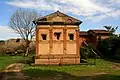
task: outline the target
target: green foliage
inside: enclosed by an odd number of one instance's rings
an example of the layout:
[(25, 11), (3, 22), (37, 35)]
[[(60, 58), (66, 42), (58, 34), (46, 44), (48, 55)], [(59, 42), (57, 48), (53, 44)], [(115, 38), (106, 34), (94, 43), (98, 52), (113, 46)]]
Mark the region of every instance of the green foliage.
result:
[(90, 53), (89, 49), (86, 47), (81, 47), (80, 50), (81, 59), (87, 59), (88, 57), (89, 52)]
[(114, 33), (118, 28), (118, 25), (117, 27), (109, 26), (104, 26), (104, 29), (105, 27), (107, 31)]
[[(95, 58), (96, 54), (93, 53), (93, 51), (95, 51), (96, 50), (96, 47), (93, 44), (88, 44), (88, 46), (84, 46), (80, 48), (80, 54), (82, 59), (87, 59), (87, 58)], [(92, 50), (93, 50), (93, 51)]]
[(103, 40), (100, 41), (98, 45), (98, 48), (101, 53), (105, 56), (107, 57), (108, 55), (108, 57), (111, 56), (115, 56), (116, 50), (117, 52), (120, 48), (120, 37), (115, 36), (111, 36), (110, 38)]
[(104, 26), (102, 27), (107, 28), (105, 29), (111, 33), (112, 36), (114, 33), (118, 28), (118, 25), (117, 27), (109, 26)]

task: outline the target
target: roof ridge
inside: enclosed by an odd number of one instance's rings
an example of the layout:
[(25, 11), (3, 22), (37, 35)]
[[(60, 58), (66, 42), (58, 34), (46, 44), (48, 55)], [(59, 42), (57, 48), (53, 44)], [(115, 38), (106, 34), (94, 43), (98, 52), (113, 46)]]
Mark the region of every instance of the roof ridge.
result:
[(92, 30), (103, 30), (107, 31), (108, 30), (102, 29), (89, 29)]
[[(35, 20), (36, 21), (41, 19), (48, 18), (48, 17), (53, 15), (56, 14), (61, 17), (66, 17), (64, 16), (69, 17), (71, 18), (77, 22), (83, 23), (82, 22), (81, 20), (80, 22), (80, 20), (68, 15), (64, 13), (59, 11), (58, 9), (56, 12), (48, 14), (49, 15), (43, 16)], [(62, 14), (62, 16), (58, 15), (61, 14)]]

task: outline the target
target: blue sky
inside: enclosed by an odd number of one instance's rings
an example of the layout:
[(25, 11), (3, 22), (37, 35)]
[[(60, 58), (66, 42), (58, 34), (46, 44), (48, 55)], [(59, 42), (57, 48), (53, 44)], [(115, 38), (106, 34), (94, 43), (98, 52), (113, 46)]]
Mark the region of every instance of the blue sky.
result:
[[(118, 26), (120, 27), (120, 0), (0, 0), (0, 40), (6, 40), (6, 39), (19, 37), (20, 36), (13, 31), (13, 30), (8, 27), (9, 20), (11, 16), (16, 10), (20, 8), (27, 9), (31, 9), (36, 11), (41, 15), (43, 16), (54, 12), (58, 10), (64, 13), (74, 17), (84, 22), (80, 25), (80, 30), (98, 29), (104, 29), (103, 26), (106, 25)], [(119, 33), (120, 31), (120, 29), (119, 27), (116, 33)]]

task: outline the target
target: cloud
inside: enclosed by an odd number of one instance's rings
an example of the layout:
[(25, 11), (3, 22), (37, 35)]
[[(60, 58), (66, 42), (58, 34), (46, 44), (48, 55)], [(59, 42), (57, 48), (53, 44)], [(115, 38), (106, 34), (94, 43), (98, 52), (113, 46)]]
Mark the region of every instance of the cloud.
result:
[(98, 16), (91, 16), (86, 18), (85, 20), (90, 20), (94, 22), (98, 22), (99, 21), (107, 18), (110, 17), (118, 19), (120, 18), (120, 10), (115, 10), (117, 11), (112, 11), (106, 14), (102, 14)]
[(110, 0), (109, 2), (116, 4), (120, 4), (120, 0)]
[(0, 40), (3, 40), (11, 38), (15, 38), (19, 37), (19, 35), (15, 33), (12, 29), (7, 26), (4, 26), (0, 25)]
[(72, 13), (72, 14), (85, 17), (85, 20), (91, 20), (95, 19), (95, 21), (99, 21), (106, 18), (111, 17), (115, 18), (119, 16), (120, 16), (120, 9), (119, 9), (120, 7), (117, 5), (120, 5), (120, 0), (109, 0), (105, 1), (101, 0), (12, 0), (14, 1), (7, 2), (7, 4), (18, 7), (22, 8), (26, 8), (35, 9), (42, 11), (49, 11), (47, 10), (54, 11), (59, 10), (66, 13)]
[(47, 4), (44, 0), (35, 0), (37, 1), (31, 0), (15, 0), (13, 1), (6, 3), (10, 5), (11, 5), (22, 8), (29, 8), (36, 9), (47, 10), (52, 9), (51, 6)]

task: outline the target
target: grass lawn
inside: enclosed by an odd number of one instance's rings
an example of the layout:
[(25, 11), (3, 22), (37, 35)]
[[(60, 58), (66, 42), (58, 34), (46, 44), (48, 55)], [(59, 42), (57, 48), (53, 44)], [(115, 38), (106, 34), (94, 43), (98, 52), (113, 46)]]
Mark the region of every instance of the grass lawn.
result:
[[(27, 78), (24, 80), (120, 80), (120, 63), (118, 63), (116, 64), (118, 65), (114, 65), (117, 63), (110, 62), (111, 61), (106, 61), (102, 59), (97, 59), (96, 61), (96, 65), (74, 65), (58, 66), (31, 66), (26, 64), (23, 69), (21, 73), (23, 73)], [(26, 57), (20, 56), (0, 56), (0, 71), (1, 71), (7, 66), (10, 64), (17, 62), (19, 62), (25, 60)], [(13, 80), (12, 78), (11, 80)]]
[(114, 63), (107, 61), (102, 60), (104, 59), (97, 59), (96, 61), (96, 65), (78, 65), (62, 66), (30, 66), (26, 65), (23, 70), (23, 72), (26, 76), (38, 78), (38, 80), (40, 79), (41, 80), (120, 80), (120, 69), (116, 69), (114, 66)]
[(0, 71), (1, 71), (7, 66), (10, 64), (21, 61), (22, 59), (23, 61), (25, 57), (21, 56), (0, 56)]

